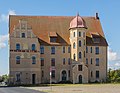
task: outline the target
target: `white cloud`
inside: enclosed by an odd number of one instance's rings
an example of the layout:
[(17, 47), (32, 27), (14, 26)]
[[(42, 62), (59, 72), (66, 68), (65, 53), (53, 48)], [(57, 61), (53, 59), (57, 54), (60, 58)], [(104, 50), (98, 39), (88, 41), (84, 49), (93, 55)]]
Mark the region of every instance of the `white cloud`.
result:
[(6, 47), (6, 43), (5, 43), (8, 39), (9, 35), (0, 35), (0, 49), (5, 48)]
[(117, 52), (115, 52), (110, 48), (108, 48), (108, 60), (110, 61), (114, 61), (118, 60), (118, 56)]
[(1, 14), (0, 17), (0, 22), (8, 22), (9, 18), (9, 15), (16, 15), (15, 11), (14, 10), (10, 10), (9, 9), (8, 14)]
[(120, 67), (120, 63), (118, 62), (114, 64), (116, 65), (114, 66)]

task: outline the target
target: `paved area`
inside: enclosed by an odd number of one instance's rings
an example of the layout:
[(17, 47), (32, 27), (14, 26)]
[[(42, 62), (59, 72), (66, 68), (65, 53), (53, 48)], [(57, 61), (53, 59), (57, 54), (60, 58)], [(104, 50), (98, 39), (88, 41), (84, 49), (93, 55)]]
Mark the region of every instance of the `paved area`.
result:
[(44, 93), (46, 92), (42, 92), (35, 90), (28, 89), (19, 87), (0, 87), (0, 93)]
[(27, 88), (36, 90), (41, 91), (43, 91), (49, 93), (120, 93), (120, 84), (91, 84), (93, 85), (87, 84), (89, 85), (85, 84), (86, 85), (82, 84), (84, 85), (73, 85), (59, 86), (45, 87), (27, 87)]

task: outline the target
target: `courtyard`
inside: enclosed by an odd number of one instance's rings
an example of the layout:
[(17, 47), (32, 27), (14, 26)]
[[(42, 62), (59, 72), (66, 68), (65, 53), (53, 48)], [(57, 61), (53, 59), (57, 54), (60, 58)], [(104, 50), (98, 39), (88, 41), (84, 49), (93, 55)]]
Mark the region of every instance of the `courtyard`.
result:
[(42, 87), (26, 87), (24, 88), (31, 89), (41, 91), (48, 93), (120, 93), (120, 84), (60, 84), (56, 85)]

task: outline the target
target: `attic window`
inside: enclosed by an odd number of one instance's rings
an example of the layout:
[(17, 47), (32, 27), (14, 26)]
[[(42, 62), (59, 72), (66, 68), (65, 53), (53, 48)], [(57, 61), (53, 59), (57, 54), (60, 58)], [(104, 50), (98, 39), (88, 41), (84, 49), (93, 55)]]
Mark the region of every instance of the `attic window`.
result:
[(50, 42), (54, 43), (57, 42), (57, 33), (55, 32), (50, 32), (49, 34), (50, 38)]
[(100, 43), (100, 35), (97, 33), (92, 33), (91, 35), (93, 39), (93, 42), (96, 43)]

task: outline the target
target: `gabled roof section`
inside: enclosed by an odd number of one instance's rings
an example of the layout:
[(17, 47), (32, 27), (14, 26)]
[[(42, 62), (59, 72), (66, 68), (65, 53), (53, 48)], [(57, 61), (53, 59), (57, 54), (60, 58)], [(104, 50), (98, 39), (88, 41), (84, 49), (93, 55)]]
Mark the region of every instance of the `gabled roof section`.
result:
[[(46, 42), (42, 44), (50, 45), (48, 44), (50, 44), (49, 39), (49, 34), (52, 33), (56, 32), (58, 36), (59, 38), (60, 36), (60, 40), (58, 37), (60, 44), (57, 45), (70, 45), (70, 41), (69, 39), (70, 35), (69, 28), (71, 20), (75, 17), (73, 16), (24, 16), (10, 15), (9, 20), (9, 31), (10, 35), (14, 30), (13, 27), (19, 24), (19, 20), (24, 19), (26, 19), (28, 24), (32, 27), (32, 30), (35, 35), (43, 42)], [(85, 21), (87, 28), (87, 37), (91, 38), (91, 34), (89, 33), (94, 32), (100, 33), (99, 34), (100, 36), (105, 39), (105, 38), (100, 22), (100, 20), (99, 20), (94, 17), (83, 17), (81, 18)], [(104, 43), (105, 47), (107, 45), (107, 41), (105, 45)], [(88, 40), (87, 42), (89, 42)], [(90, 44), (92, 44), (91, 42)]]

